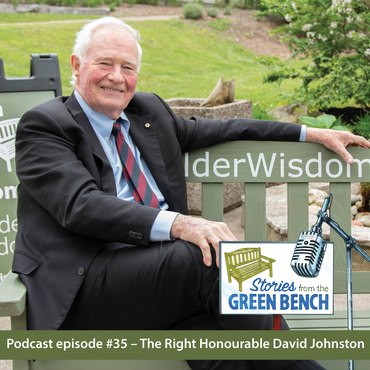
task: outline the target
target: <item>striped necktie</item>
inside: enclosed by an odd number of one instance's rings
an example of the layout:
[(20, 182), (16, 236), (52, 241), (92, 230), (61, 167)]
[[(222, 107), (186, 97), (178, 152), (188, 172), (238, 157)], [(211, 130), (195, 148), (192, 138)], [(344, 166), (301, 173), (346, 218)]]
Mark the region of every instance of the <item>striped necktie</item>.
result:
[(147, 182), (146, 178), (139, 166), (132, 151), (127, 143), (121, 130), (120, 119), (114, 123), (112, 133), (115, 137), (116, 141), (116, 147), (123, 165), (123, 173), (136, 202), (140, 204), (146, 205), (154, 208), (158, 208), (158, 199)]

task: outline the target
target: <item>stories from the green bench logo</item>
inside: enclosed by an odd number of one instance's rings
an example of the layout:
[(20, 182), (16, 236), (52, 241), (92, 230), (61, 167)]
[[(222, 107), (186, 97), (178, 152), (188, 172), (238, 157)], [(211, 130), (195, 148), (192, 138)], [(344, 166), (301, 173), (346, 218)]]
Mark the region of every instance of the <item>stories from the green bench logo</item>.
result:
[[(333, 243), (327, 243), (325, 253), (321, 256), (320, 267), (316, 269), (314, 274), (297, 272), (293, 256), (296, 251), (297, 243), (285, 242), (220, 242), (220, 288), (221, 314), (333, 314), (334, 299), (333, 284)], [(315, 256), (306, 256), (302, 268), (309, 269)]]

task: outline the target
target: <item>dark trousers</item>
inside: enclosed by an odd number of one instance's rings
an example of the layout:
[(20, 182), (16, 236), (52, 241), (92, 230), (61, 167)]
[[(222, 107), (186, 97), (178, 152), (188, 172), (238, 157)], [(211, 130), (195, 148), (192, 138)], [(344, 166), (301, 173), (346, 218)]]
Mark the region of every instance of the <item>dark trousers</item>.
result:
[[(118, 244), (111, 244), (96, 257), (91, 266), (70, 311), (60, 329), (67, 330), (164, 330), (168, 329), (185, 330), (272, 330), (272, 315), (219, 315), (219, 269), (213, 264), (210, 268), (203, 264), (201, 251), (197, 246), (180, 240), (170, 242), (154, 243), (148, 247), (122, 247)], [(281, 361), (187, 361), (193, 370), (230, 370), (234, 369), (255, 370), (278, 370), (282, 369), (297, 370), (323, 369), (313, 362), (311, 367), (289, 367), (307, 362)], [(283, 319), (282, 328), (289, 329)]]

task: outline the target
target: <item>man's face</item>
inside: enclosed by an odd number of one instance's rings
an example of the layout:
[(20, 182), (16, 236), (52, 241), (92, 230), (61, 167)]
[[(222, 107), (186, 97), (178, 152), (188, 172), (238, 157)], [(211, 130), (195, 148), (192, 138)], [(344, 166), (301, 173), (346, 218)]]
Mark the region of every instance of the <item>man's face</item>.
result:
[(93, 109), (98, 112), (106, 115), (113, 119), (117, 119), (121, 113), (127, 106), (134, 94), (137, 82), (138, 72), (138, 52), (136, 43), (132, 36), (120, 28), (113, 26), (108, 26), (95, 31), (92, 38), (92, 42), (83, 64), (74, 54), (71, 58), (73, 72), (77, 80), (75, 86), (76, 89), (88, 105)]

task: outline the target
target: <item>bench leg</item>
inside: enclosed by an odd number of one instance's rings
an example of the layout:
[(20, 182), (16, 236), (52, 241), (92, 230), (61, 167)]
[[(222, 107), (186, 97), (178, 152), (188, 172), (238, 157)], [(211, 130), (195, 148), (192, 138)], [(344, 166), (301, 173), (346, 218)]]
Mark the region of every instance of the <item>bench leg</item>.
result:
[(239, 291), (242, 292), (242, 281), (239, 281)]
[(269, 276), (272, 277), (273, 277), (272, 264), (270, 264), (269, 271)]
[(6, 160), (7, 171), (9, 172), (13, 172), (12, 171), (11, 161), (10, 160)]

